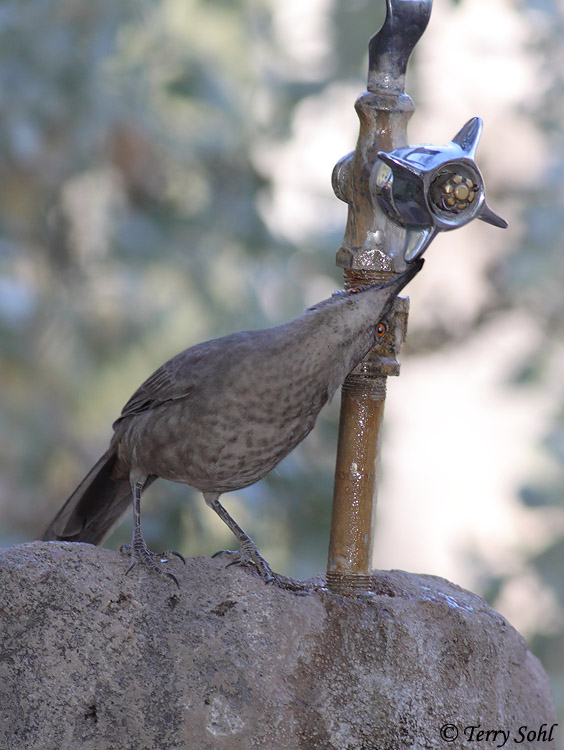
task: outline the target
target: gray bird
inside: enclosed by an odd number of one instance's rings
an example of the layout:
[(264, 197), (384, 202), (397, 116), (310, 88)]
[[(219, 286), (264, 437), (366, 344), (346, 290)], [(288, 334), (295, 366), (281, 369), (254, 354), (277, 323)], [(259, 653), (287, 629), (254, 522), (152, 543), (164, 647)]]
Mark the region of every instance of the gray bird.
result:
[(293, 321), (270, 329), (241, 332), (198, 344), (173, 357), (152, 374), (129, 399), (115, 423), (110, 447), (77, 487), (44, 532), (42, 539), (100, 544), (133, 500), (134, 520), (129, 571), (140, 561), (177, 584), (176, 578), (154, 562), (159, 556), (149, 550), (141, 533), (140, 494), (156, 477), (187, 484), (201, 491), (206, 502), (227, 525), (239, 541), (239, 550), (234, 555), (233, 564), (253, 564), (265, 581), (278, 580), (250, 537), (237, 525), (219, 501), (220, 494), (248, 487), (264, 477), (311, 432), (319, 412), (349, 374), (385, 333), (385, 317), (396, 295), (420, 270), (424, 261), (416, 260), (393, 281), (336, 294), (310, 308)]

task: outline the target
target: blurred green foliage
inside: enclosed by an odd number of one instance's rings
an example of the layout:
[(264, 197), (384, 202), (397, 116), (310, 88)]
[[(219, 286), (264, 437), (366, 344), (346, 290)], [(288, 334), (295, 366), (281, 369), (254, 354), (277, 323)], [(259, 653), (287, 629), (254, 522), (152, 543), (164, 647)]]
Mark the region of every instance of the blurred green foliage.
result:
[[(527, 0), (523, 7), (537, 14), (538, 24), (531, 28), (530, 46), (537, 52), (542, 63), (537, 97), (523, 106), (541, 133), (550, 154), (549, 164), (541, 181), (514, 198), (520, 204), (524, 230), (519, 244), (509, 258), (491, 271), (500, 298), (506, 304), (524, 309), (539, 322), (540, 334), (534, 354), (516, 375), (511, 385), (545, 387), (554, 380), (554, 373), (561, 371), (564, 339), (564, 190), (564, 134), (562, 127), (564, 112), (564, 68), (563, 64), (564, 12), (562, 5), (550, 0)], [(543, 450), (551, 459), (552, 470), (544, 476), (533, 476), (521, 489), (519, 500), (525, 507), (536, 510), (554, 532), (545, 548), (531, 554), (526, 565), (550, 596), (561, 614), (529, 640), (529, 645), (551, 675), (558, 713), (564, 716), (564, 553), (564, 539), (561, 514), (564, 509), (564, 390), (558, 389), (555, 395), (552, 425), (543, 439)], [(511, 585), (511, 577), (506, 579), (492, 577), (484, 592), (494, 604), (502, 597), (504, 588)]]
[[(541, 387), (547, 382), (556, 362), (562, 362), (564, 337), (564, 132), (561, 127), (564, 114), (564, 63), (562, 40), (564, 36), (564, 7), (553, 0), (528, 0), (527, 6), (539, 14), (542, 20), (532, 41), (543, 62), (538, 100), (528, 106), (528, 111), (542, 133), (550, 153), (549, 165), (541, 182), (522, 196), (524, 227), (522, 242), (508, 262), (493, 272), (501, 293), (536, 316), (543, 334), (538, 342), (534, 365), (518, 374), (524, 387), (531, 383)], [(531, 478), (521, 489), (520, 500), (526, 507), (537, 509), (557, 531), (544, 549), (531, 555), (528, 564), (552, 596), (560, 610), (560, 619), (536, 634), (529, 643), (551, 676), (559, 716), (564, 716), (564, 565), (564, 535), (562, 525), (562, 512), (564, 508), (564, 390), (560, 389), (555, 398), (552, 424), (543, 440), (543, 448), (552, 459), (553, 470), (548, 476)], [(499, 586), (500, 594), (511, 581), (493, 580), (494, 589)]]
[[(269, 175), (259, 171), (251, 152), (256, 142), (287, 138), (295, 110), (304, 99), (349, 76), (363, 78), (368, 29), (376, 31), (383, 17), (366, 2), (334, 2), (331, 20), (332, 52), (329, 62), (311, 74), (295, 68), (274, 29), (270, 0), (143, 0), (83, 2), (76, 0), (7, 0), (0, 9), (0, 343), (0, 442), (0, 542), (5, 545), (33, 538), (108, 444), (110, 425), (135, 387), (166, 359), (191, 344), (235, 330), (279, 324), (304, 308), (303, 278), (333, 273), (338, 287), (340, 273), (332, 267), (340, 238), (328, 232), (299, 248), (270, 233), (257, 207), (270, 188)], [(522, 207), (523, 245), (489, 271), (503, 305), (524, 307), (541, 322), (545, 333), (534, 364), (515, 374), (515, 386), (543, 382), (552, 357), (561, 351), (564, 317), (563, 189), (564, 149), (561, 125), (564, 89), (561, 43), (564, 32), (562, 8), (548, 0), (534, 5), (545, 18), (544, 35), (535, 40), (547, 52), (543, 97), (528, 113), (544, 131), (555, 155), (541, 187), (513, 197)], [(276, 569), (296, 576), (310, 575), (324, 569), (329, 523), (336, 422), (336, 408), (324, 413), (315, 434), (262, 483), (236, 494), (229, 507)], [(233, 541), (191, 489), (162, 482), (150, 491), (144, 506), (144, 530), (150, 546), (205, 555)], [(545, 445), (561, 470), (545, 481), (533, 476), (520, 499), (539, 512), (562, 512), (564, 480), (564, 391)], [(564, 536), (530, 559), (530, 565), (564, 608)], [(564, 704), (564, 626), (537, 635), (532, 644), (551, 674)], [(491, 578), (487, 584), (494, 602), (508, 582)], [(108, 542), (114, 546), (128, 539), (130, 520)]]
[[(340, 238), (320, 235), (314, 246), (298, 248), (271, 235), (257, 209), (257, 198), (269, 190), (269, 175), (259, 173), (250, 154), (259, 139), (287, 137), (294, 109), (304, 97), (322, 90), (345, 68), (361, 67), (365, 48), (338, 46), (328, 73), (309, 75), (291, 65), (273, 25), (269, 3), (181, 0), (81, 3), (76, 0), (33, 0), (5, 4), (0, 11), (0, 303), (2, 466), (0, 485), (3, 544), (32, 538), (107, 444), (111, 424), (134, 388), (163, 361), (192, 343), (240, 329), (273, 325), (300, 313), (304, 306), (302, 277), (333, 273), (340, 284), (333, 257)], [(276, 566), (287, 567), (288, 536), (296, 537), (293, 553), (302, 563), (292, 572), (303, 575), (323, 566), (329, 520), (335, 421), (335, 411), (325, 416), (315, 444), (290, 457), (262, 486), (244, 491), (238, 518), (257, 536), (275, 541), (261, 545)], [(210, 515), (197, 492), (163, 483), (160, 491), (147, 493), (144, 528), (150, 544), (204, 554), (233, 541)], [(349, 29), (368, 12), (361, 2), (353, 9), (336, 5), (335, 14)], [(130, 521), (108, 543), (126, 541)]]

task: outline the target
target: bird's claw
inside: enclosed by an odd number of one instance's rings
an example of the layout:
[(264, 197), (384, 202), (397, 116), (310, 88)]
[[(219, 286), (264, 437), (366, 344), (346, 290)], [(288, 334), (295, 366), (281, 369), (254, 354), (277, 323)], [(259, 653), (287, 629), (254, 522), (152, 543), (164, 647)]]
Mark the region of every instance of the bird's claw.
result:
[(313, 593), (321, 587), (317, 584), (311, 582), (313, 581), (302, 581), (288, 577), (275, 573), (273, 583), (279, 588), (291, 591), (298, 595), (305, 595)]
[(243, 566), (254, 566), (265, 583), (271, 583), (276, 581), (276, 577), (269, 565), (259, 552), (254, 543), (242, 542), (239, 550), (221, 550), (215, 553), (212, 557), (221, 556), (232, 556), (233, 558), (227, 565), (228, 568), (232, 565)]
[[(171, 555), (173, 555), (180, 559), (186, 565), (186, 560), (183, 555), (173, 550), (166, 550), (160, 553), (153, 552), (146, 547), (146, 552), (153, 558), (160, 561), (162, 563), (168, 562), (167, 558)], [(132, 555), (132, 545), (128, 544), (125, 544), (121, 546), (119, 551), (124, 554)]]
[(305, 595), (313, 592), (318, 588), (310, 582), (304, 581), (304, 582), (275, 573), (259, 552), (255, 545), (243, 542), (239, 550), (220, 550), (211, 557), (224, 556), (234, 557), (227, 565), (250, 566), (255, 568), (265, 583), (270, 584), (282, 589), (291, 591), (299, 595)]
[(176, 577), (171, 573), (163, 569), (155, 560), (161, 563), (166, 563), (171, 555), (178, 557), (185, 564), (185, 559), (180, 553), (170, 550), (165, 551), (161, 553), (155, 553), (148, 549), (145, 543), (137, 543), (133, 545), (125, 544), (120, 547), (120, 553), (130, 555), (132, 562), (128, 569), (126, 570), (125, 575), (129, 574), (139, 563), (144, 564), (153, 570), (164, 579), (172, 580), (180, 590), (180, 586)]

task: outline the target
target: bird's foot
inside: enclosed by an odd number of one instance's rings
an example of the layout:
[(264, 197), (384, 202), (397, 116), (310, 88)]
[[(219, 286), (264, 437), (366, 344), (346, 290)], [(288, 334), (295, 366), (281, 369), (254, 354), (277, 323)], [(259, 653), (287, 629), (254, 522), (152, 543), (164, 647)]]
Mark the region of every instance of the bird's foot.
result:
[(301, 595), (305, 595), (310, 594), (322, 588), (322, 584), (318, 581), (313, 580), (309, 580), (302, 581), (275, 573), (273, 584), (282, 589), (291, 591), (296, 594)]
[(171, 580), (180, 588), (177, 578), (171, 573), (163, 569), (156, 561), (163, 563), (168, 562), (168, 558), (173, 555), (177, 557), (185, 564), (185, 559), (180, 553), (170, 550), (165, 551), (161, 553), (157, 553), (150, 551), (142, 538), (134, 541), (132, 545), (127, 544), (120, 547), (120, 552), (129, 555), (132, 561), (125, 574), (126, 575), (140, 563), (146, 565), (157, 573), (162, 578)]
[(291, 591), (297, 594), (306, 594), (311, 593), (320, 587), (309, 581), (301, 581), (278, 574), (273, 571), (270, 566), (258, 551), (253, 542), (249, 542), (243, 541), (239, 550), (234, 551), (228, 550), (222, 550), (215, 553), (212, 557), (223, 556), (228, 556), (234, 558), (228, 563), (227, 567), (233, 565), (254, 567), (265, 582), (283, 589)]
[(232, 551), (230, 550), (221, 550), (215, 553), (212, 557), (221, 556), (229, 556), (233, 558), (226, 567), (233, 565), (244, 566), (254, 566), (265, 583), (276, 582), (276, 576), (269, 565), (259, 552), (255, 544), (250, 540), (241, 542), (239, 550)]

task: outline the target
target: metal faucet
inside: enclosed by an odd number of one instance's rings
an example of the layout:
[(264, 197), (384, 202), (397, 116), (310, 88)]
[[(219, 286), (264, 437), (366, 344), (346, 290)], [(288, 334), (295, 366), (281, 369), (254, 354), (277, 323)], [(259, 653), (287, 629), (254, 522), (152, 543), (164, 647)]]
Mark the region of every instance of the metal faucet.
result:
[[(438, 232), (453, 230), (476, 218), (502, 228), (508, 225), (486, 205), (483, 179), (474, 159), (483, 124), (477, 116), (464, 125), (451, 142), (443, 146), (425, 145), (408, 146), (406, 125), (414, 110), (413, 100), (404, 92), (407, 63), (431, 16), (432, 0), (387, 0), (387, 16), (381, 29), (369, 42), (368, 88), (354, 104), (361, 124), (356, 150), (341, 159), (334, 168), (332, 181), (335, 194), (349, 205), (345, 234), (337, 256), (337, 265), (343, 268), (346, 288), (388, 280), (405, 270), (406, 264), (423, 254)], [(349, 594), (374, 588), (371, 574), (377, 492), (377, 474), (387, 377), (399, 374), (398, 355), (407, 331), (409, 300), (398, 296), (388, 323), (388, 333), (366, 359), (348, 376), (342, 388), (341, 409), (327, 575), (327, 586), (335, 593)]]

